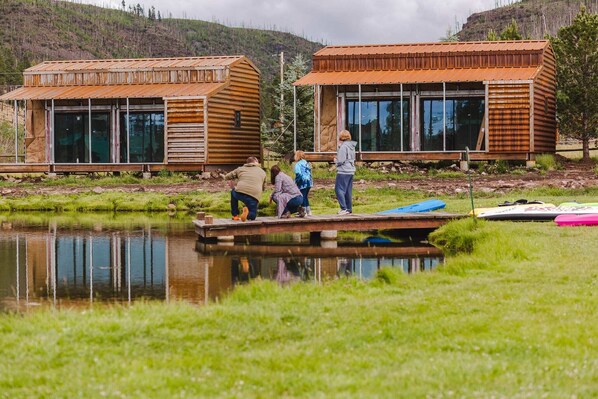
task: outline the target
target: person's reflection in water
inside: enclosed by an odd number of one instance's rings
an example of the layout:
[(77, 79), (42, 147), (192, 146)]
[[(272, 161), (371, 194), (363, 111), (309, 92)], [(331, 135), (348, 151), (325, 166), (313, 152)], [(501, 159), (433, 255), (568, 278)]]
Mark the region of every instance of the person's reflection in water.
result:
[(337, 258), (337, 267), (338, 275), (341, 276), (350, 276), (352, 273), (352, 263), (350, 259), (346, 258)]
[(282, 284), (287, 284), (292, 282), (301, 280), (301, 276), (302, 274), (298, 262), (293, 259), (289, 259), (279, 258), (277, 264), (277, 269), (275, 277), (276, 281)]
[(238, 258), (232, 258), (231, 263), (231, 271), (232, 281), (233, 285), (239, 283), (247, 282), (253, 278), (257, 277), (257, 270), (252, 260), (247, 257), (242, 256)]

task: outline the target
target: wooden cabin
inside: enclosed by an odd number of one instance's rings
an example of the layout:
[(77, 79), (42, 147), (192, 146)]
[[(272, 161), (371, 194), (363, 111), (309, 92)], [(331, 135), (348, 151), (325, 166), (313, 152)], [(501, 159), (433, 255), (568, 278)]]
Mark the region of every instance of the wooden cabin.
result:
[(3, 101), (13, 101), (15, 106), (26, 107), (24, 143), (17, 143), (24, 158), (16, 158), (17, 164), (0, 164), (0, 172), (19, 171), (63, 172), (128, 171), (156, 172), (164, 169), (172, 171), (201, 171), (243, 164), (248, 156), (260, 156), (260, 73), (253, 63), (244, 56), (219, 56), (213, 57), (48, 61), (24, 70), (24, 86), (0, 97)]
[(306, 155), (312, 160), (332, 160), (337, 147), (337, 134), (344, 129), (349, 130), (357, 143), (357, 158), (366, 161), (425, 160), (463, 160), (468, 147), (471, 160), (518, 160), (533, 161), (536, 154), (556, 152), (555, 56), (548, 40), (526, 41), (460, 42), (383, 45), (329, 46), (313, 54), (313, 70), (295, 82), (296, 86), (313, 85), (315, 93), (314, 151)]

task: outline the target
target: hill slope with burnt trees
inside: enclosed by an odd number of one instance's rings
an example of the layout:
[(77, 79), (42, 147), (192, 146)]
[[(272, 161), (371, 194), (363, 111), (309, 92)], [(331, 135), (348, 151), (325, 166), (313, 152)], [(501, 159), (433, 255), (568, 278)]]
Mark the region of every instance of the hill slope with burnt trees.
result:
[(580, 10), (580, 5), (585, 5), (587, 12), (598, 13), (598, 1), (592, 0), (573, 1), (569, 0), (524, 0), (519, 2), (506, 6), (483, 12), (472, 14), (457, 35), (459, 41), (486, 40), (488, 33), (491, 29), (499, 34), (514, 19), (519, 27), (519, 31), (525, 39), (544, 39), (547, 35), (554, 36), (562, 26), (568, 26)]
[(277, 53), (284, 50), (286, 58), (292, 58), (299, 52), (311, 61), (311, 55), (323, 45), (289, 33), (258, 29), (234, 28), (211, 22), (165, 18), (153, 8), (145, 10), (139, 5), (120, 10), (103, 8), (90, 5), (50, 0), (1, 0), (0, 5), (0, 85), (19, 84), (21, 80), (20, 73), (24, 68), (45, 60), (197, 56), (214, 55), (246, 55), (261, 69), (263, 81), (271, 81), (279, 71)]

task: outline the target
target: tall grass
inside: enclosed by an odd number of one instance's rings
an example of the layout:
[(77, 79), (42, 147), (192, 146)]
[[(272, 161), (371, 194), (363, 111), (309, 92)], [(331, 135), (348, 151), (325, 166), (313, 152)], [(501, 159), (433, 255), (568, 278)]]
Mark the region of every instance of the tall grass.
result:
[(553, 155), (551, 154), (541, 154), (536, 157), (536, 163), (539, 168), (544, 171), (550, 171), (560, 169), (560, 166)]
[(372, 282), (343, 278), (318, 284), (299, 284), (281, 287), (270, 281), (259, 281), (240, 288), (219, 303), (197, 308), (181, 303), (139, 303), (130, 307), (96, 307), (56, 311), (32, 311), (23, 315), (9, 314), (0, 316), (0, 397), (190, 397), (287, 397), (508, 398), (589, 398), (597, 396), (598, 346), (594, 343), (598, 333), (598, 306), (596, 265), (598, 230), (594, 228), (560, 228), (551, 223), (480, 223), (475, 227), (465, 220), (438, 231), (437, 238), (449, 243), (463, 231), (476, 235), (469, 245), (459, 247), (439, 271), (406, 276), (396, 269), (383, 269)]

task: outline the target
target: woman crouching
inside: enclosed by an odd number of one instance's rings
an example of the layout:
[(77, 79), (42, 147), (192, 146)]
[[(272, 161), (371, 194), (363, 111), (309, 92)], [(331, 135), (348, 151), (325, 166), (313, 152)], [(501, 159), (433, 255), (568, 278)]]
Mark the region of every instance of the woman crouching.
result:
[(270, 197), (270, 202), (274, 201), (277, 206), (277, 216), (280, 218), (290, 218), (292, 213), (297, 213), (299, 217), (304, 217), (306, 213), (302, 205), (303, 201), (303, 197), (296, 184), (291, 177), (287, 175), (275, 164), (271, 169), (271, 182), (274, 186), (274, 190)]

